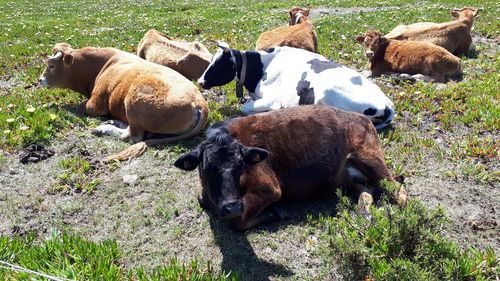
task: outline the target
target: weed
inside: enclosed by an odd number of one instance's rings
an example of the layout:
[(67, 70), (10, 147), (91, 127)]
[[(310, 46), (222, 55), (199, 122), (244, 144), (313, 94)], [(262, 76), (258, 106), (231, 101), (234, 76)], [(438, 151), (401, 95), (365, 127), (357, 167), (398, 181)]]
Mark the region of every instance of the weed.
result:
[(384, 203), (379, 207), (372, 208), (373, 221), (368, 221), (358, 214), (351, 214), (352, 207), (349, 200), (342, 200), (338, 207), (339, 215), (334, 218), (321, 218), (320, 223), (325, 225), (326, 232), (322, 236), (330, 243), (323, 253), (327, 253), (327, 257), (337, 259), (341, 262), (341, 273), (349, 280), (361, 280), (368, 277), (378, 280), (493, 280), (498, 277), (499, 259), (490, 247), (482, 251), (472, 248), (461, 251), (458, 245), (443, 237), (441, 233), (443, 226), (447, 221), (443, 209), (430, 211), (419, 202), (411, 199), (405, 209)]
[(91, 178), (92, 172), (94, 168), (88, 161), (78, 156), (74, 156), (66, 159), (62, 159), (59, 163), (59, 165), (62, 170), (58, 176), (59, 184), (53, 187), (53, 191), (67, 191), (71, 189), (76, 189), (77, 191), (81, 191), (92, 192), (96, 186), (100, 183), (99, 180)]

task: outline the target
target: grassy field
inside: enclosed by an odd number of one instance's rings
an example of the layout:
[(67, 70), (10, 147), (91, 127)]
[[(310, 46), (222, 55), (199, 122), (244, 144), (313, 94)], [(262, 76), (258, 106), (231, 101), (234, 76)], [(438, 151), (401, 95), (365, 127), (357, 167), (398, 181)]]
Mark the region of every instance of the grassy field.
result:
[[(103, 1), (99, 0), (51, 1), (3, 0), (0, 6), (0, 261), (56, 276), (73, 279), (130, 280), (224, 280), (232, 278), (246, 280), (357, 280), (370, 276), (378, 280), (498, 280), (500, 241), (499, 143), (500, 113), (499, 2), (490, 0), (386, 1), (249, 1), (233, 0), (222, 3), (207, 0), (185, 1)], [(208, 43), (209, 39), (223, 40), (238, 49), (252, 49), (260, 32), (286, 24), (287, 12), (291, 5), (308, 7), (319, 38), (319, 52), (329, 58), (361, 71), (368, 69), (368, 62), (354, 38), (373, 26), (385, 33), (398, 24), (425, 21), (443, 22), (451, 20), (450, 9), (467, 5), (482, 8), (473, 28), (475, 53), (471, 58), (462, 58), (465, 79), (459, 83), (437, 84), (419, 82), (415, 84), (399, 83), (386, 75), (374, 80), (395, 103), (398, 114), (392, 128), (380, 134), (387, 164), (395, 176), (403, 176), (412, 200), (406, 210), (382, 203), (374, 209), (374, 222), (366, 222), (355, 215), (347, 199), (336, 193), (317, 201), (279, 206), (289, 217), (281, 222), (243, 233), (234, 233), (221, 221), (204, 212), (197, 204), (196, 197), (200, 189), (196, 174), (177, 171), (172, 164), (175, 159), (201, 141), (201, 136), (184, 142), (150, 149), (141, 157), (125, 163), (100, 164), (99, 159), (129, 145), (113, 139), (91, 136), (88, 130), (105, 120), (76, 114), (76, 108), (83, 99), (79, 94), (65, 90), (49, 90), (36, 87), (36, 81), (45, 68), (45, 60), (55, 42), (66, 42), (75, 47), (91, 46), (114, 47), (132, 52), (146, 31), (153, 28), (185, 40), (200, 40), (213, 52), (216, 47)], [(205, 92), (210, 102), (210, 121), (216, 121), (239, 112), (232, 84)], [(56, 150), (54, 157), (36, 164), (21, 165), (18, 159), (24, 146), (31, 143), (41, 143)], [(0, 267), (0, 279), (28, 280), (34, 275), (18, 273), (2, 263)]]

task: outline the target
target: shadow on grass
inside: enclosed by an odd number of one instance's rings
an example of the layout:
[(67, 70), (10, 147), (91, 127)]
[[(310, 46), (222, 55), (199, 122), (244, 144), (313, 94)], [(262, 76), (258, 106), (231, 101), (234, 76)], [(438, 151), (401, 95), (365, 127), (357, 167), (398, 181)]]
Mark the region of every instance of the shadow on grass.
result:
[(323, 216), (335, 216), (338, 199), (335, 195), (333, 190), (320, 199), (297, 203), (293, 202), (285, 202), (274, 205), (282, 214), (285, 213), (285, 218), (278, 222), (268, 225), (261, 226), (243, 233), (231, 230), (226, 222), (213, 213), (209, 212), (209, 221), (216, 243), (219, 247), (223, 257), (221, 265), (221, 270), (227, 272), (231, 272), (237, 276), (239, 280), (270, 280), (271, 277), (290, 277), (296, 274), (285, 264), (279, 264), (260, 259), (252, 247), (246, 236), (254, 231), (275, 232), (289, 225), (298, 225), (307, 224), (309, 219), (315, 219)]

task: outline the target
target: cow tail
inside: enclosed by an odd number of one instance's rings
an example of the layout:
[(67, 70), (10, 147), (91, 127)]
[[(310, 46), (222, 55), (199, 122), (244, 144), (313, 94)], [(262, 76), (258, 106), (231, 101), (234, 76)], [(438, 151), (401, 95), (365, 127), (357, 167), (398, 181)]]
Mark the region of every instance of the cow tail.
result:
[(187, 132), (181, 135), (171, 137), (147, 140), (139, 142), (130, 146), (124, 150), (116, 154), (110, 155), (101, 160), (104, 162), (109, 162), (115, 160), (123, 161), (132, 158), (140, 156), (144, 153), (148, 146), (173, 142), (178, 141), (192, 137), (196, 135), (203, 129), (206, 124), (208, 120), (208, 108), (205, 106), (197, 109), (197, 120), (195, 125)]

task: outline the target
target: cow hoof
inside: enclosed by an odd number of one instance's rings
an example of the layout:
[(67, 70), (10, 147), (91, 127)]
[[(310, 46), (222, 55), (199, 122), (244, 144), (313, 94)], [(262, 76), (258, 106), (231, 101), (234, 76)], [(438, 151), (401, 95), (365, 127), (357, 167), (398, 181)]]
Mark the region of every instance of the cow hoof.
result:
[(104, 135), (104, 134), (101, 130), (94, 128), (90, 130), (90, 132), (92, 135), (100, 137)]

